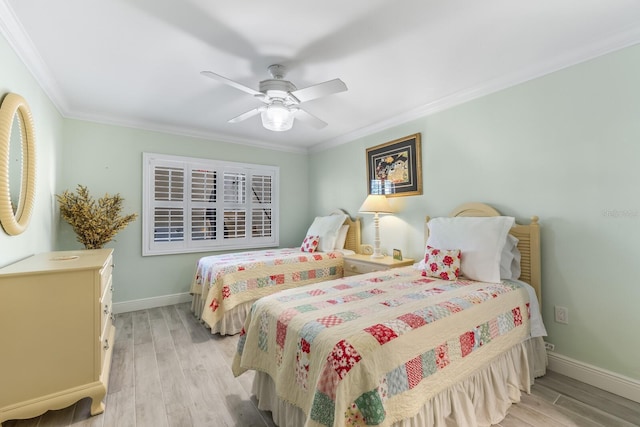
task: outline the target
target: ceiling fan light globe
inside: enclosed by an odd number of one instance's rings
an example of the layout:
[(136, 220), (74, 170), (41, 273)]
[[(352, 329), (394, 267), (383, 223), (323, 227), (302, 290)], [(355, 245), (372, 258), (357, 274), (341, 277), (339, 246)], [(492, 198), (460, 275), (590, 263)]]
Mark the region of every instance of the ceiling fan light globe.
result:
[(273, 103), (265, 108), (261, 113), (262, 124), (267, 129), (273, 131), (286, 131), (292, 129), (295, 114), (286, 106), (280, 103)]

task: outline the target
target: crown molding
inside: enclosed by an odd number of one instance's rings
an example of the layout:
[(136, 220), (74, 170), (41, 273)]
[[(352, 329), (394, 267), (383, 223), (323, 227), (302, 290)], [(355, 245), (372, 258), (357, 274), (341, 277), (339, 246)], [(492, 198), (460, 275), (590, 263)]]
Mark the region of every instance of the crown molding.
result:
[(79, 113), (65, 116), (65, 118), (90, 122), (107, 125), (123, 127), (146, 131), (163, 133), (225, 143), (230, 143), (277, 151), (297, 153), (309, 153), (308, 148), (302, 147), (283, 145), (236, 137), (225, 134), (197, 130), (176, 126), (171, 126), (150, 121), (128, 120), (101, 115)]
[(31, 39), (26, 32), (9, 4), (4, 0), (0, 0), (0, 33), (2, 33), (14, 51), (37, 82), (40, 87), (50, 99), (60, 114), (64, 117), (68, 112), (68, 106), (57, 82), (52, 78), (52, 74), (35, 47)]
[(420, 118), (442, 111), (473, 100), (561, 70), (640, 43), (640, 27), (633, 27), (605, 39), (599, 40), (585, 47), (523, 69), (517, 72), (502, 76), (441, 98), (437, 100), (401, 114), (360, 129), (317, 144), (310, 148), (310, 152), (317, 152), (332, 148)]

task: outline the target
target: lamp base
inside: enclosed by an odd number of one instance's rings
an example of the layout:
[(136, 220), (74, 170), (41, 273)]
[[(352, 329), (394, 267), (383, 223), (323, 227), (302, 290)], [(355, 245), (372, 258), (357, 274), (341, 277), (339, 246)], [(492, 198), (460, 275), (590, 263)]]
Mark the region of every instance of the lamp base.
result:
[(369, 257), (371, 258), (376, 259), (384, 258), (384, 255), (380, 254), (373, 254)]

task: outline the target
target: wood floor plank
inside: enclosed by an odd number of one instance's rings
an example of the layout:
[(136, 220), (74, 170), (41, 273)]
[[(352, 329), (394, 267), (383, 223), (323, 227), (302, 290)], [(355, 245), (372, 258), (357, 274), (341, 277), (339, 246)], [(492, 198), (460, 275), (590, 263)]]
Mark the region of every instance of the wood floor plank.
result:
[(133, 340), (133, 312), (125, 313), (119, 314), (114, 317), (114, 325), (116, 329), (115, 341)]
[(144, 331), (144, 338), (148, 336), (151, 341), (134, 344), (135, 399), (135, 404), (136, 424), (142, 426), (168, 426), (165, 410), (154, 345), (148, 315), (145, 310), (145, 316), (134, 316), (134, 341), (137, 335), (136, 331), (140, 328)]
[(224, 397), (221, 402), (233, 419), (234, 425), (243, 426), (264, 426), (265, 424), (259, 411), (250, 400), (250, 394), (236, 381), (230, 369), (229, 360), (221, 349), (220, 344), (222, 338), (214, 335), (211, 339), (194, 343), (194, 348), (204, 356), (202, 360), (207, 373), (215, 387), (220, 390), (224, 390)]
[(191, 416), (190, 405), (185, 405), (181, 403), (170, 403), (166, 405), (167, 418), (169, 426), (194, 426), (194, 421)]
[(615, 414), (619, 418), (625, 420), (633, 425), (640, 425), (640, 411), (634, 411), (630, 408), (610, 398), (611, 394), (603, 390), (582, 383), (570, 381), (568, 378), (552, 372), (551, 374), (540, 379), (540, 382), (547, 387), (559, 392), (563, 395), (569, 395), (576, 401), (582, 403), (587, 407)]
[(150, 329), (149, 318), (148, 314), (146, 310), (141, 310), (132, 313), (133, 333), (134, 344), (140, 344), (152, 342), (152, 338)]
[(75, 406), (71, 423), (75, 427), (103, 427), (104, 421), (104, 413), (92, 417), (90, 414), (90, 410), (92, 402), (92, 399), (88, 398), (84, 398), (77, 402)]
[(135, 380), (134, 373), (134, 350), (133, 339), (120, 339), (116, 338), (112, 354), (112, 361), (108, 389), (109, 392), (116, 392), (122, 390), (123, 388), (133, 386)]
[[(608, 427), (637, 427), (639, 424), (630, 423), (620, 418), (613, 412), (609, 413), (600, 409), (586, 404), (573, 398), (562, 395), (555, 404), (577, 414), (579, 414), (601, 425)], [(582, 394), (581, 397), (585, 397)]]
[(28, 419), (14, 420), (10, 420), (3, 423), (2, 422), (2, 427), (37, 427), (41, 418), (41, 416), (37, 416), (39, 417), (35, 417)]
[(512, 414), (508, 414), (497, 426), (502, 427), (535, 427), (535, 425), (530, 424), (518, 418), (513, 416)]
[(256, 406), (251, 402), (250, 395), (234, 378), (228, 367), (222, 359), (216, 354), (212, 354), (211, 363), (206, 368), (207, 374), (212, 386), (222, 391), (222, 398), (219, 403), (224, 406), (233, 419), (235, 425), (257, 426), (260, 425), (264, 426), (264, 422)]
[(170, 331), (183, 330), (185, 327), (179, 314), (177, 311), (175, 306), (166, 306), (160, 308), (164, 317), (166, 323)]
[[(238, 381), (247, 393), (251, 395), (253, 379), (255, 376), (255, 371), (248, 371), (235, 378), (237, 382)], [(228, 343), (228, 348), (232, 348), (234, 352), (225, 351), (225, 355), (232, 354), (227, 360), (229, 369), (231, 369), (233, 358), (235, 355), (239, 339), (239, 335), (225, 337), (225, 343)]]
[[(227, 410), (220, 410), (220, 405), (216, 403), (212, 404), (209, 402), (221, 402), (224, 398), (224, 390), (219, 389), (209, 375), (205, 367), (209, 356), (207, 351), (201, 351), (196, 347), (213, 339), (209, 334), (203, 334), (202, 326), (190, 316), (186, 315), (183, 308), (184, 319), (176, 308), (175, 313), (177, 319), (172, 314), (170, 322), (175, 328), (170, 328), (176, 353), (181, 365), (183, 373), (187, 382), (192, 400), (191, 414), (194, 425), (221, 425), (235, 426), (235, 421)], [(182, 329), (178, 328), (177, 320), (179, 320)], [(191, 333), (187, 332), (191, 328)]]
[(190, 338), (193, 343), (206, 341), (210, 340), (212, 336), (209, 332), (203, 325), (203, 324), (197, 321), (186, 304), (176, 304), (176, 309), (184, 325), (189, 333)]
[(135, 392), (134, 386), (128, 386), (116, 391), (109, 391), (107, 398), (105, 413), (103, 415), (103, 427), (136, 427), (136, 421)]
[[(601, 425), (581, 415), (560, 406), (553, 404), (549, 404), (549, 401), (544, 397), (535, 393), (533, 389), (530, 395), (524, 394), (521, 398), (521, 402), (513, 406), (516, 407), (524, 406), (550, 417), (565, 426), (586, 427), (597, 427)], [(558, 397), (553, 398), (553, 402), (557, 401)], [(540, 385), (534, 384), (534, 389)]]
[(231, 427), (236, 425), (234, 419), (228, 411), (220, 404), (225, 398), (224, 390), (220, 390), (215, 383), (210, 377), (208, 372), (204, 367), (186, 368), (184, 372), (188, 382), (191, 396), (193, 400), (192, 411), (192, 416), (195, 425), (214, 425), (227, 426)]
[(611, 393), (594, 386), (589, 385), (569, 377), (551, 371), (545, 377), (544, 381), (558, 381), (566, 385), (582, 391), (592, 396), (602, 402), (602, 406), (614, 408), (619, 417), (635, 424), (640, 425), (640, 403)]
[(156, 355), (161, 386), (162, 386), (163, 401), (167, 409), (167, 415), (175, 413), (169, 420), (176, 418), (176, 414), (180, 414), (178, 418), (182, 418), (186, 416), (190, 419), (190, 413), (189, 409), (192, 405), (191, 395), (174, 347), (168, 346), (156, 351)]
[(554, 404), (561, 394), (556, 391), (548, 388), (537, 379), (536, 379), (534, 384), (531, 390), (531, 394), (539, 397), (551, 404)]
[(543, 425), (549, 427), (563, 427), (567, 425), (555, 419), (549, 415), (538, 411), (525, 404), (512, 405), (509, 411), (509, 415), (529, 425), (535, 426), (536, 425)]
[(47, 412), (42, 415), (39, 424), (40, 426), (43, 425), (54, 427), (59, 427), (66, 426), (70, 425), (73, 418), (73, 414), (75, 409), (75, 405), (74, 405), (58, 410), (52, 410)]

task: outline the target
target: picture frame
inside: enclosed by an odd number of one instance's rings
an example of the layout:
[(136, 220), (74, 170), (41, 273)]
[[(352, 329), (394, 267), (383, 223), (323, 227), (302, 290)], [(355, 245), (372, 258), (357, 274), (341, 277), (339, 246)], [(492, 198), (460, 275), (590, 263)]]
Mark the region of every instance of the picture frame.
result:
[(401, 250), (397, 249), (393, 249), (393, 259), (395, 260), (402, 261), (403, 259), (402, 255)]
[(422, 195), (421, 152), (421, 134), (417, 133), (366, 149), (367, 178), (368, 194), (383, 194), (389, 197), (394, 197)]

